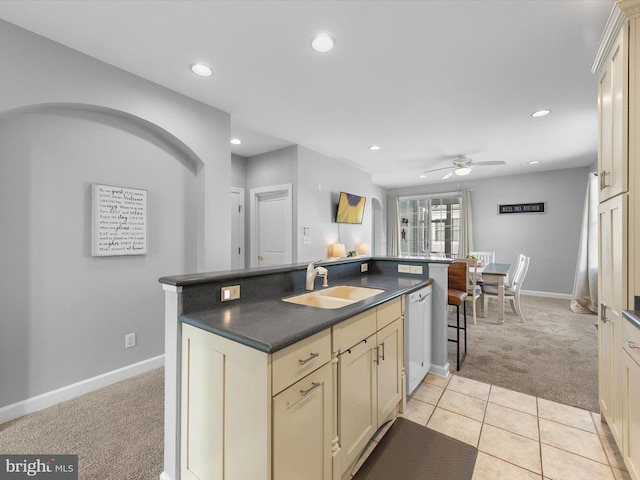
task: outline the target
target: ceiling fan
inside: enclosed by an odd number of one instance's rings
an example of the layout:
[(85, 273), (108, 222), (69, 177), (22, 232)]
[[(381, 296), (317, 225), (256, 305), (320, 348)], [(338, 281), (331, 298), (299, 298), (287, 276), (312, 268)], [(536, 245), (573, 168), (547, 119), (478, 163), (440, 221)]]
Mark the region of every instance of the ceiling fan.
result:
[(453, 170), (446, 174), (442, 179), (446, 179), (450, 177), (454, 174), (462, 176), (469, 174), (475, 166), (488, 166), (505, 165), (505, 161), (493, 161), (473, 162), (473, 160), (465, 155), (459, 155), (453, 162), (453, 167), (449, 166), (425, 171), (424, 174), (453, 168)]

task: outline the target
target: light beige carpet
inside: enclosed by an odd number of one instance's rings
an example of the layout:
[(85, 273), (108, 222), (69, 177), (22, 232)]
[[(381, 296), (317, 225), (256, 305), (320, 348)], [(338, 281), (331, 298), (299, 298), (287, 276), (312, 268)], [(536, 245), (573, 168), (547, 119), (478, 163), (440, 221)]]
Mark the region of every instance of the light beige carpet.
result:
[[(593, 411), (598, 411), (598, 349), (597, 316), (592, 314), (576, 314), (569, 309), (570, 300), (522, 296), (522, 307), (526, 321), (524, 325), (505, 304), (504, 324), (497, 324), (497, 303), (490, 303), (487, 318), (478, 318), (477, 325), (473, 326), (471, 310), (468, 306), (468, 354), (458, 375), (527, 394)], [(449, 359), (455, 371), (455, 344), (449, 344)], [(455, 329), (450, 328), (450, 339), (455, 335)]]
[(79, 480), (158, 480), (162, 471), (163, 459), (163, 419), (164, 369), (160, 368), (137, 376), (4, 424), (0, 425), (0, 452), (4, 454), (79, 454)]

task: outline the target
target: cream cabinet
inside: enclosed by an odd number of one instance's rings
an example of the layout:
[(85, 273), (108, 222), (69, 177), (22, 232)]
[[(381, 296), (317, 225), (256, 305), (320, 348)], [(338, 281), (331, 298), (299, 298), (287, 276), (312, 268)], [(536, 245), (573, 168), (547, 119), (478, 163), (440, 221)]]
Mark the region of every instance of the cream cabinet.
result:
[(623, 455), (630, 477), (634, 480), (640, 480), (640, 328), (625, 320), (623, 324), (623, 398), (624, 419), (623, 438)]
[(632, 479), (638, 480), (638, 455), (640, 451), (638, 440), (638, 409), (631, 407), (638, 399), (639, 370), (631, 357), (629, 349), (624, 347), (624, 321), (621, 313), (633, 305), (635, 295), (640, 294), (640, 252), (638, 248), (640, 201), (640, 170), (638, 166), (640, 131), (640, 0), (621, 0), (616, 3), (608, 20), (591, 70), (598, 75), (599, 83), (598, 105), (599, 109), (599, 130), (598, 169), (600, 185), (599, 202), (599, 327), (599, 400), (602, 418), (609, 425)]
[(628, 165), (627, 146), (628, 120), (628, 24), (624, 24), (619, 31), (599, 73), (599, 90), (598, 95), (600, 134), (599, 142), (598, 171), (600, 188), (598, 201), (602, 202), (623, 192), (627, 191)]
[(617, 442), (620, 446), (622, 437), (622, 372), (621, 368), (622, 352), (622, 311), (626, 309), (627, 275), (627, 260), (626, 256), (627, 238), (626, 218), (627, 212), (627, 195), (619, 195), (599, 205), (599, 296), (600, 310), (599, 321), (599, 400), (601, 412)]
[(338, 354), (338, 437), (341, 449), (341, 477), (348, 477), (357, 460), (379, 427), (387, 420), (395, 417), (402, 403), (404, 390), (403, 355), (403, 327), (402, 304), (401, 299), (395, 299), (333, 327), (333, 351)]
[(332, 463), (331, 446), (333, 423), (333, 382), (330, 364), (325, 365), (280, 393), (273, 398), (273, 478), (280, 480), (330, 480), (332, 476)]
[(401, 407), (404, 393), (402, 299), (396, 298), (353, 317), (274, 353), (268, 354), (187, 324), (182, 324), (180, 460), (180, 478), (184, 480), (323, 480), (340, 479), (347, 468), (352, 467), (381, 423), (395, 416)]

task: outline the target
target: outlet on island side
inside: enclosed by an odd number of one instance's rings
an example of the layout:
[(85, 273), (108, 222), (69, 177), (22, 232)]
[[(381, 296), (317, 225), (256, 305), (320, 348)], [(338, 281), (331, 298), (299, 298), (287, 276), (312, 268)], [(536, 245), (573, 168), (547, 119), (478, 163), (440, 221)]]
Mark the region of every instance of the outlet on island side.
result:
[(126, 349), (131, 348), (136, 346), (136, 333), (133, 333), (125, 335), (125, 347)]
[(240, 298), (240, 285), (235, 285), (233, 286), (221, 287), (221, 302), (223, 302), (231, 300), (235, 300)]
[(360, 267), (361, 273), (367, 272), (368, 270), (368, 263), (362, 263)]

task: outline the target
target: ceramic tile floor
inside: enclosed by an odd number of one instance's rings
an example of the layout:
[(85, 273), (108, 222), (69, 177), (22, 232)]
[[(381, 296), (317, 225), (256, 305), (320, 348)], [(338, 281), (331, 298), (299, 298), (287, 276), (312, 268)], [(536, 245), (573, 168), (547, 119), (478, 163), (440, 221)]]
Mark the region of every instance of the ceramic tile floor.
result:
[[(470, 444), (478, 448), (478, 455), (472, 480), (617, 480), (630, 479), (618, 450), (606, 424), (601, 423), (599, 414), (508, 390), (455, 375), (447, 379), (428, 375), (409, 400), (403, 417)], [(356, 471), (384, 433), (380, 431), (356, 466)]]

